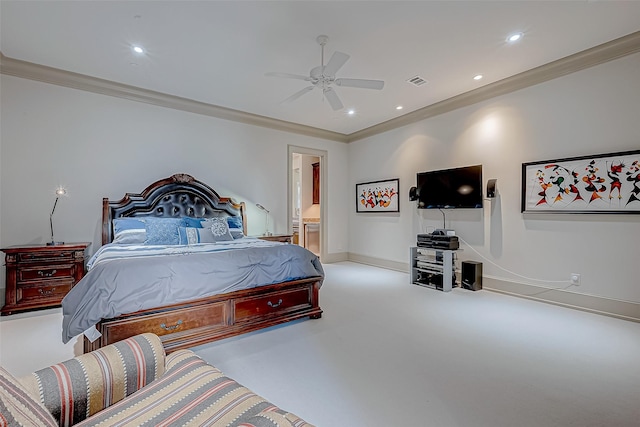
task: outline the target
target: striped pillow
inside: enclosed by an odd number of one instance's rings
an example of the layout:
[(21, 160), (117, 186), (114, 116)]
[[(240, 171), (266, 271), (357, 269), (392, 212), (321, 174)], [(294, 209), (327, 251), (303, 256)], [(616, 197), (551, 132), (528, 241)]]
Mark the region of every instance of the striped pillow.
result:
[(114, 235), (113, 243), (120, 244), (143, 244), (147, 239), (145, 224), (143, 221), (135, 218), (124, 218), (113, 219)]
[(21, 385), (19, 381), (8, 372), (4, 368), (0, 367), (0, 426), (44, 426), (55, 427), (58, 425), (53, 417), (42, 404), (33, 398), (25, 388)]
[(215, 243), (216, 240), (210, 228), (204, 229), (206, 228), (184, 227), (178, 227), (179, 237), (179, 245), (188, 245), (200, 243)]

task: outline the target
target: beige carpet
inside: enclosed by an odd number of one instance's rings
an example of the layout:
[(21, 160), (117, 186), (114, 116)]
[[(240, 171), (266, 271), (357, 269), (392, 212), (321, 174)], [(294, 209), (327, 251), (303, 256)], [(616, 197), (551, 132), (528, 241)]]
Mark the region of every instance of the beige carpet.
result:
[[(351, 263), (325, 264), (327, 277), (321, 292), (322, 320), (306, 320), (196, 348), (196, 352), (236, 380), (276, 404), (321, 427), (365, 426), (502, 427), (640, 427), (640, 324), (485, 291), (473, 292), (456, 289), (447, 294), (409, 284), (407, 274)], [(61, 309), (55, 309), (0, 317), (0, 363), (18, 376), (69, 358), (81, 351), (80, 341), (61, 344)]]
[(446, 293), (410, 285), (406, 274), (351, 263), (325, 265), (327, 277), (321, 293), (322, 319), (304, 321), (196, 348), (198, 353), (230, 376), (267, 398), (319, 426), (548, 427), (589, 426), (632, 427), (640, 426), (640, 324), (485, 291), (472, 292), (459, 289)]

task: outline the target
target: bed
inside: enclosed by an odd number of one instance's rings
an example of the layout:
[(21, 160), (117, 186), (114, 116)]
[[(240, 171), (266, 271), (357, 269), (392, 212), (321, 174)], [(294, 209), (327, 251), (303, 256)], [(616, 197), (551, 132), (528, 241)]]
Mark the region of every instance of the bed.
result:
[[(83, 332), (85, 353), (141, 333), (150, 332), (160, 336), (167, 352), (190, 347), (303, 318), (320, 319), (319, 292), (324, 276), (319, 258), (300, 246), (246, 237), (247, 223), (244, 204), (219, 196), (211, 187), (186, 174), (177, 174), (151, 184), (142, 193), (128, 193), (119, 201), (103, 199), (102, 222), (102, 246), (90, 260), (88, 272), (63, 300), (63, 339), (64, 343)], [(198, 236), (206, 234), (202, 230), (192, 227), (195, 220), (205, 224), (219, 224), (222, 218), (229, 225), (235, 224), (236, 229), (230, 228), (233, 239), (213, 242)], [(179, 221), (179, 241), (177, 245), (151, 242), (151, 224), (164, 224)], [(123, 223), (146, 222), (146, 242), (126, 240), (136, 236), (118, 229)]]

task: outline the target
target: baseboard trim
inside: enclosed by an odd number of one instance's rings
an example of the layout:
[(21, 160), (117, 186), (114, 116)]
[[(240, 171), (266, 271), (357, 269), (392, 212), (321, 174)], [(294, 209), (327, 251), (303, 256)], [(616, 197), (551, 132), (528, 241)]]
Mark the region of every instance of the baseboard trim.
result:
[(509, 281), (489, 276), (483, 276), (483, 289), (491, 291), (552, 304), (617, 318), (636, 322), (640, 322), (640, 303), (613, 299), (597, 296), (573, 292), (568, 290), (549, 288)]
[[(640, 323), (640, 303), (613, 299), (604, 297), (578, 293), (564, 289), (549, 288), (506, 280), (491, 276), (483, 275), (483, 290), (490, 291), (551, 304), (621, 319)], [(348, 261), (409, 273), (409, 264), (356, 254), (348, 253)]]
[(350, 261), (362, 264), (374, 266), (407, 273), (409, 269), (408, 263), (397, 262), (378, 258), (361, 255), (352, 253), (348, 253), (348, 261)]
[(321, 259), (322, 263), (333, 263), (345, 261), (348, 261), (348, 253), (344, 252), (340, 252), (342, 253), (333, 253), (325, 254)]

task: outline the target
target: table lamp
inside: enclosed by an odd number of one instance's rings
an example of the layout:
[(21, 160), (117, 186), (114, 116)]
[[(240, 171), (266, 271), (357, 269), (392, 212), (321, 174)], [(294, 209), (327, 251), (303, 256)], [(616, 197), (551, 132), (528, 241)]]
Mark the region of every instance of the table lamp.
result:
[(56, 242), (54, 238), (53, 221), (53, 217), (58, 201), (61, 196), (65, 196), (67, 193), (66, 189), (62, 187), (58, 187), (55, 192), (56, 198), (50, 216), (50, 225), (51, 237), (51, 241), (47, 243), (47, 246), (61, 245), (65, 243), (61, 241)]
[(265, 227), (265, 231), (264, 235), (266, 236), (270, 236), (272, 235), (269, 231), (269, 210), (268, 210), (263, 206), (260, 204), (256, 204), (257, 207), (265, 212), (266, 222)]

